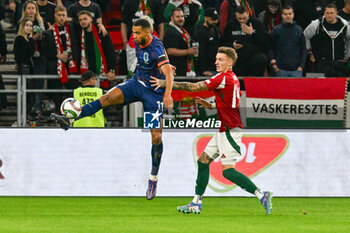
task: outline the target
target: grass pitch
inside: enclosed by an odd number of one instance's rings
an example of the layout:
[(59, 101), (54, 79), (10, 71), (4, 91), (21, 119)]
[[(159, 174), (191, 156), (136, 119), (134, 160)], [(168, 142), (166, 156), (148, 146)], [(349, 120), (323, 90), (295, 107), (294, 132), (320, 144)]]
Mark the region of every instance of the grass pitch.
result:
[(350, 232), (350, 198), (273, 198), (273, 210), (271, 216), (266, 216), (263, 208), (256, 198), (205, 198), (201, 215), (185, 215), (176, 211), (176, 207), (190, 202), (192, 198), (166, 198), (158, 197), (151, 201), (146, 200), (146, 198), (118, 197), (0, 197), (0, 233), (23, 232), (31, 232), (35, 233), (44, 232), (72, 232), (76, 233), (81, 232), (182, 232), (190, 233), (195, 232), (250, 232), (254, 233), (261, 232), (328, 232), (336, 233), (343, 232)]

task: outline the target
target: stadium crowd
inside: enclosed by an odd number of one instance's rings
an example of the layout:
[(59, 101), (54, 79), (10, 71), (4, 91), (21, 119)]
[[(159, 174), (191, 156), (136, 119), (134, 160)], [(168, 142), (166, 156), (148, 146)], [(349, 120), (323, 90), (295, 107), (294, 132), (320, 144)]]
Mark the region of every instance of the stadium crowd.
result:
[[(238, 59), (233, 71), (239, 76), (257, 76), (302, 77), (307, 73), (322, 73), (327, 77), (340, 77), (349, 75), (350, 63), (350, 0), (121, 0), (122, 16), (120, 27), (126, 63), (135, 63), (132, 29), (132, 24), (139, 18), (146, 15), (153, 24), (154, 34), (162, 40), (169, 56), (170, 63), (176, 66), (177, 76), (215, 76), (215, 56), (218, 47), (223, 45), (235, 48), (238, 54)], [(116, 63), (122, 59), (116, 55), (111, 38), (102, 20), (102, 13), (110, 10), (111, 1), (69, 0), (50, 1), (46, 0), (9, 0), (0, 2), (0, 62), (6, 62), (6, 36), (1, 27), (15, 26), (17, 35), (14, 42), (14, 51), (18, 74), (58, 74), (60, 79), (48, 81), (44, 86), (44, 80), (32, 80), (28, 83), (29, 87), (41, 89), (45, 86), (53, 89), (78, 87), (78, 83), (69, 79), (69, 74), (81, 74), (89, 69), (97, 74), (106, 74), (110, 82), (114, 80)], [(40, 116), (41, 108), (42, 94), (30, 94), (28, 100), (28, 113)], [(51, 94), (50, 97), (57, 107), (62, 99), (59, 95)], [(12, 22), (5, 22), (5, 10), (13, 13)], [(128, 70), (134, 72), (134, 66)]]

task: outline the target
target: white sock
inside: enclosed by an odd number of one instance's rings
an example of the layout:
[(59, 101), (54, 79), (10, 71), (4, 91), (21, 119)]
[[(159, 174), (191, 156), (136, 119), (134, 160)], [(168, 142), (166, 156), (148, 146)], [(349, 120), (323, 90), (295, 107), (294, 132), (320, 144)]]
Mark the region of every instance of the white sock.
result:
[(192, 201), (193, 203), (197, 204), (201, 204), (202, 202), (202, 196), (200, 195), (195, 195)]
[(256, 197), (260, 200), (264, 195), (262, 191), (258, 188), (257, 188), (254, 193)]
[(149, 179), (153, 181), (156, 181), (158, 179), (157, 176), (156, 174), (156, 176), (150, 175)]

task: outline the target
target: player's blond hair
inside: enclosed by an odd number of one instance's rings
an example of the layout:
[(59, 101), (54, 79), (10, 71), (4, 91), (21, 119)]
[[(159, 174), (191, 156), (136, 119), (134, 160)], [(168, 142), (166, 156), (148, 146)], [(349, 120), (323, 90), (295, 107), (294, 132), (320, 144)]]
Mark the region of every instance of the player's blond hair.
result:
[(219, 47), (217, 52), (220, 53), (226, 54), (227, 57), (231, 59), (232, 59), (233, 63), (233, 65), (234, 65), (238, 57), (237, 53), (236, 53), (235, 49), (228, 47)]

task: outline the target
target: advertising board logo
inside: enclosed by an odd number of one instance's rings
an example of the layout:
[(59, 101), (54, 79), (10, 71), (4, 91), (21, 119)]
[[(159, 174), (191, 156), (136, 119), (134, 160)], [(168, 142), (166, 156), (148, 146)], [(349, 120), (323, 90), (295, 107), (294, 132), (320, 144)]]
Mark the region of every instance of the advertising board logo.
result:
[[(4, 177), (1, 172), (0, 170), (0, 179), (4, 179)], [(2, 167), (3, 163), (1, 159), (0, 160), (0, 169)]]
[[(240, 160), (236, 162), (236, 169), (251, 178), (257, 175), (278, 160), (285, 152), (289, 146), (289, 142), (287, 137), (283, 135), (243, 135), (242, 139), (241, 150), (242, 156)], [(210, 164), (210, 181), (208, 186), (216, 192), (227, 192), (237, 187), (235, 184), (225, 178), (222, 173), (222, 165), (219, 157)], [(193, 153), (195, 161), (197, 160), (204, 150), (206, 146), (213, 136), (214, 135), (200, 135), (195, 140), (193, 148)]]
[(161, 115), (162, 115), (157, 109), (157, 112), (144, 112), (144, 124), (143, 128), (146, 129), (157, 129), (161, 128)]

